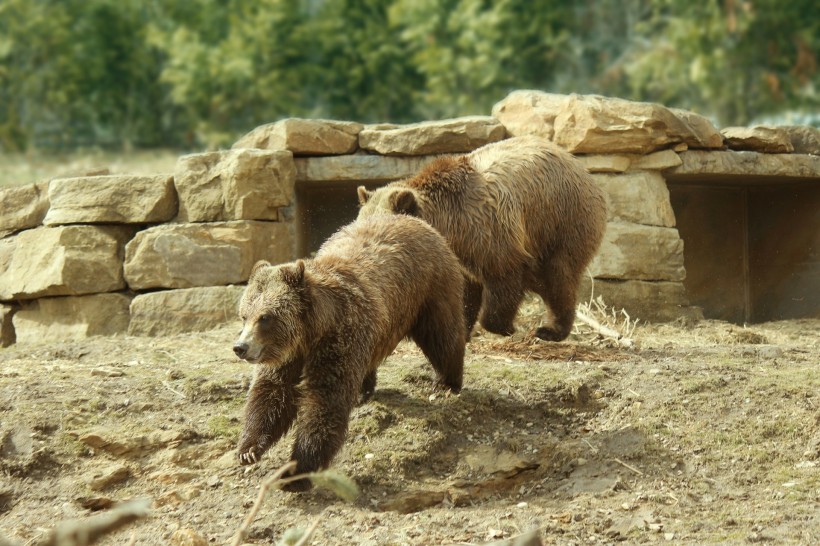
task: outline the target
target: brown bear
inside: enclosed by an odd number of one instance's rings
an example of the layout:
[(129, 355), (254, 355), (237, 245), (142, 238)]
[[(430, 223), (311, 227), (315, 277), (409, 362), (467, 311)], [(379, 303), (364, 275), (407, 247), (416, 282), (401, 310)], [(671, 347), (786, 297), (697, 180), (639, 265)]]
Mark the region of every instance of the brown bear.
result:
[[(295, 475), (327, 467), (344, 442), (350, 413), (360, 398), (366, 400), (375, 390), (377, 368), (405, 336), (414, 340), (434, 367), (438, 386), (456, 392), (461, 390), (466, 334), (462, 309), (464, 274), (460, 264), (442, 236), (423, 221), (415, 218), (383, 216), (360, 220), (342, 228), (322, 245), (315, 258), (274, 266), (262, 261), (254, 266), (239, 308), (244, 327), (233, 348), (238, 357), (257, 365), (245, 410), (245, 421), (238, 448), (240, 464), (253, 464), (296, 423), (295, 444), (291, 455), (296, 464)], [(308, 479), (291, 482), (286, 489), (298, 492), (311, 487)]]
[(472, 277), (466, 279), (464, 311), (469, 332), (481, 308), (480, 324), (489, 331), (504, 335), (514, 333), (513, 322), (526, 289), (537, 293), (552, 312), (552, 323), (537, 329), (535, 335), (544, 340), (561, 341), (569, 335), (574, 321), (577, 291), (585, 269), (597, 251), (603, 236), (607, 219), (605, 195), (578, 160), (547, 140), (532, 136), (521, 136), (486, 145), (465, 156), (438, 158), (414, 177), (394, 182), (373, 192), (359, 186), (360, 219), (383, 213), (417, 216), (427, 221), (443, 235)]

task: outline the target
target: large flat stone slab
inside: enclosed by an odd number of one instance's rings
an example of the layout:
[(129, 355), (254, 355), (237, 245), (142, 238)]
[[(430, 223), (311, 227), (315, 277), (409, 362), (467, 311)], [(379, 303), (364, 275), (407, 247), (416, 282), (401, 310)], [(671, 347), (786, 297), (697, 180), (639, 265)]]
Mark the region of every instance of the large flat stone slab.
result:
[(46, 296), (78, 295), (116, 291), (125, 288), (122, 267), (125, 243), (134, 232), (133, 228), (122, 226), (59, 226), (55, 227), (42, 227), (21, 232), (0, 244), (0, 300), (31, 299)]
[(611, 155), (591, 154), (589, 155), (578, 155), (577, 158), (590, 173), (622, 173), (629, 169), (633, 158), (629, 155)]
[(669, 192), (665, 180), (658, 172), (650, 171), (640, 171), (621, 174), (592, 174), (593, 178), (605, 191), (607, 200), (609, 219), (648, 225), (671, 227), (675, 227), (675, 216), (671, 205)]
[(279, 208), (290, 205), (294, 199), (295, 168), (291, 152), (282, 150), (235, 149), (235, 150), (186, 155), (178, 159), (174, 175), (176, 188), (179, 196), (179, 222), (209, 222), (239, 220), (279, 220)]
[(489, 143), (505, 139), (506, 131), (496, 118), (486, 116), (471, 116), (437, 121), (431, 121), (405, 125), (393, 128), (367, 127), (359, 133), (359, 144), (362, 149), (385, 155), (425, 155), (468, 152)]
[(675, 151), (667, 149), (645, 155), (637, 156), (633, 156), (630, 167), (631, 170), (656, 170), (661, 171), (681, 165), (682, 161), (679, 156)]
[(685, 277), (683, 243), (676, 228), (639, 225), (633, 223), (609, 222), (600, 250), (590, 266), (592, 276), (604, 279), (625, 280), (669, 281), (682, 282)]
[(295, 158), (296, 172), (296, 178), (298, 182), (324, 182), (328, 181), (349, 182), (384, 182), (412, 177), (438, 156), (425, 156), (405, 157), (359, 154), (355, 155), (303, 158)]
[[(128, 333), (132, 335), (147, 336), (158, 336), (207, 330), (233, 322), (238, 322), (238, 304), (244, 290), (243, 286), (215, 286), (152, 292), (136, 296), (131, 304), (131, 319)], [(226, 346), (226, 353), (231, 349)]]
[(14, 315), (13, 320), (17, 343), (34, 343), (43, 341), (74, 340), (100, 335), (107, 336), (126, 333), (130, 319), (129, 306), (132, 299), (124, 294), (110, 293), (84, 296), (43, 298), (23, 303), (20, 310)]
[(50, 207), (43, 221), (44, 225), (113, 223), (159, 223), (169, 221), (177, 214), (178, 203), (172, 175), (137, 176), (127, 175), (98, 176), (56, 179), (51, 181), (49, 188)]
[(726, 144), (731, 150), (742, 151), (752, 151), (766, 153), (791, 153), (795, 151), (791, 142), (791, 138), (788, 132), (776, 127), (756, 126), (754, 127), (728, 127), (721, 130)]
[(809, 126), (783, 126), (779, 128), (789, 136), (793, 149), (793, 153), (800, 154), (820, 155), (820, 129)]
[(291, 226), (283, 223), (248, 221), (236, 221), (204, 224), (169, 224), (153, 227), (137, 233), (126, 247), (125, 254), (124, 275), (130, 288), (137, 290), (157, 288), (184, 288), (235, 284), (247, 281), (252, 267), (258, 260), (267, 260), (273, 263), (280, 263), (292, 260), (293, 248)]
[(231, 148), (252, 148), (274, 150), (290, 150), (294, 156), (313, 155), (336, 155), (353, 153), (358, 147), (358, 135), (364, 125), (354, 122), (294, 118), (289, 118), (255, 128), (235, 143)]
[(0, 189), (0, 234), (0, 238), (19, 231), (36, 227), (41, 224), (49, 208), (48, 191), (48, 182), (30, 184)]
[(691, 148), (718, 147), (722, 144), (721, 135), (708, 120), (691, 112), (673, 112), (660, 104), (637, 102), (594, 95), (560, 95), (528, 90), (513, 92), (494, 106), (492, 113), (504, 125), (511, 136), (534, 134), (549, 138), (572, 153), (612, 154), (617, 153), (645, 153), (671, 147), (682, 142)]
[(684, 176), (729, 175), (779, 177), (787, 177), (820, 179), (820, 157), (811, 155), (791, 154), (765, 154), (754, 152), (710, 151), (690, 150), (679, 154), (683, 164), (666, 171), (664, 175), (673, 177)]

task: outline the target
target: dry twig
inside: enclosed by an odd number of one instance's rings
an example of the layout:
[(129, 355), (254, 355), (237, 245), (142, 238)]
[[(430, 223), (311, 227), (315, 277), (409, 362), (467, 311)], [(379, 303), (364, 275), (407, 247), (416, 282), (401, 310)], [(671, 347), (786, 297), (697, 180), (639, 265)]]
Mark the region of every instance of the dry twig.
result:
[(576, 317), (577, 321), (575, 327), (577, 332), (583, 333), (577, 322), (582, 323), (600, 337), (614, 341), (617, 346), (627, 348), (635, 346), (632, 336), (639, 320), (633, 319), (623, 308), (619, 311), (607, 306), (600, 295), (596, 299), (591, 296), (588, 302), (579, 304), (576, 309)]
[(633, 466), (626, 463), (617, 458), (613, 458), (614, 461), (619, 464), (632, 471), (640, 476), (644, 476), (644, 473), (638, 469)]

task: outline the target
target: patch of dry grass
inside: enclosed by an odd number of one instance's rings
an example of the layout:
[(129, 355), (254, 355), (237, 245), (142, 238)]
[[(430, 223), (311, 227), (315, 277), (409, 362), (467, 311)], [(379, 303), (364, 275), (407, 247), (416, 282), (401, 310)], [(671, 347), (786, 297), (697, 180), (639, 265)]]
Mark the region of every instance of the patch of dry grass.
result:
[(90, 150), (67, 153), (32, 152), (28, 153), (0, 153), (0, 188), (21, 185), (43, 181), (58, 177), (75, 176), (108, 171), (113, 174), (139, 174), (168, 173), (172, 172), (177, 158), (182, 152), (164, 150), (143, 150), (121, 153), (98, 150)]

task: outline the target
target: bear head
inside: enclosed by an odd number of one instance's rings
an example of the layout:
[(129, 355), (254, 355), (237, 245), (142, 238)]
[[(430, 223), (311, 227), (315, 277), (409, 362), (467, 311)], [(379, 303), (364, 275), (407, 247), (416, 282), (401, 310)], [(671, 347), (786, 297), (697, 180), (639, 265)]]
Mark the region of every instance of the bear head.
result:
[(357, 190), (360, 207), (358, 217), (362, 218), (380, 214), (404, 214), (417, 217), (421, 217), (420, 201), (415, 191), (409, 188), (398, 186), (386, 186), (373, 191), (368, 190), (363, 186), (359, 186)]
[(239, 305), (239, 313), (244, 326), (233, 348), (238, 357), (252, 363), (265, 363), (275, 365), (286, 362), (295, 355), (302, 343), (304, 335), (304, 319), (307, 306), (305, 286), (306, 282), (305, 261), (300, 260), (291, 263), (275, 266), (261, 260), (254, 265), (245, 291)]

